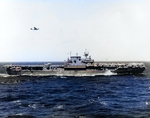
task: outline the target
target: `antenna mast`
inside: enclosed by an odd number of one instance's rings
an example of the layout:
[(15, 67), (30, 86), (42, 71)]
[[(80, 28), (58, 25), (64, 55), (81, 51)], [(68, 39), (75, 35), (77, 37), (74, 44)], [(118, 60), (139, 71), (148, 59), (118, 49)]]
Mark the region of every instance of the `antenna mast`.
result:
[(89, 53), (86, 48), (86, 51), (84, 53), (85, 58), (87, 59), (87, 58), (89, 54)]

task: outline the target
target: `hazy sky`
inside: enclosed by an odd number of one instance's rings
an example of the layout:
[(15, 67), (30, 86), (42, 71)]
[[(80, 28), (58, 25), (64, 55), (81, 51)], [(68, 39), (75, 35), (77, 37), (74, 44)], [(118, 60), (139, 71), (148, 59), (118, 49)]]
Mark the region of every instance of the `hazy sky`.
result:
[[(91, 57), (98, 61), (150, 61), (150, 0), (0, 0), (0, 61), (62, 61), (66, 60), (69, 55), (67, 53), (71, 52), (72, 55), (76, 55), (76, 53), (83, 56), (83, 52), (87, 49), (90, 53)], [(34, 26), (41, 29), (36, 31), (30, 30)]]

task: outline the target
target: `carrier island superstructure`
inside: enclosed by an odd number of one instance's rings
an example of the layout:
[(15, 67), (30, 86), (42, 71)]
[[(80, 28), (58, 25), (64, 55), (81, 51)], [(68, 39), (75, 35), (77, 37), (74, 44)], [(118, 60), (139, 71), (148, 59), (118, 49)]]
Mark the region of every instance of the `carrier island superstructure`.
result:
[(94, 62), (94, 60), (90, 58), (92, 57), (87, 55), (89, 55), (89, 53), (88, 52), (84, 52), (85, 59), (80, 58), (82, 57), (77, 55), (75, 56), (70, 56), (67, 61), (65, 61), (63, 65), (53, 65), (50, 63), (49, 63), (42, 65), (7, 65), (3, 66), (6, 70), (6, 72), (10, 75), (29, 76), (94, 76), (103, 75), (108, 71), (109, 71), (113, 74), (141, 74), (146, 68), (144, 64), (145, 63), (109, 63), (105, 62), (105, 63)]

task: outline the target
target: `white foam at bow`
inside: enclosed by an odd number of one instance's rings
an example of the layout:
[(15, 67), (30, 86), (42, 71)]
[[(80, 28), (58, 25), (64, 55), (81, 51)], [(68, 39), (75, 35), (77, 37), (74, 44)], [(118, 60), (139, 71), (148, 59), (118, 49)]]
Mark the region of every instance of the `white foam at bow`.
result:
[(103, 74), (106, 76), (115, 75), (117, 75), (117, 73), (114, 73), (109, 70), (105, 70), (107, 71)]

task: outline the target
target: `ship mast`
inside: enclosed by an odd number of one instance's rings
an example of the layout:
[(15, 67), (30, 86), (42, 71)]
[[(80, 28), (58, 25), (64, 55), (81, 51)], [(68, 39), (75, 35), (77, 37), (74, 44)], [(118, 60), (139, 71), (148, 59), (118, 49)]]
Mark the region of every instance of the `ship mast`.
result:
[(90, 53), (86, 50), (84, 53), (85, 58), (87, 59), (87, 58), (89, 54)]

